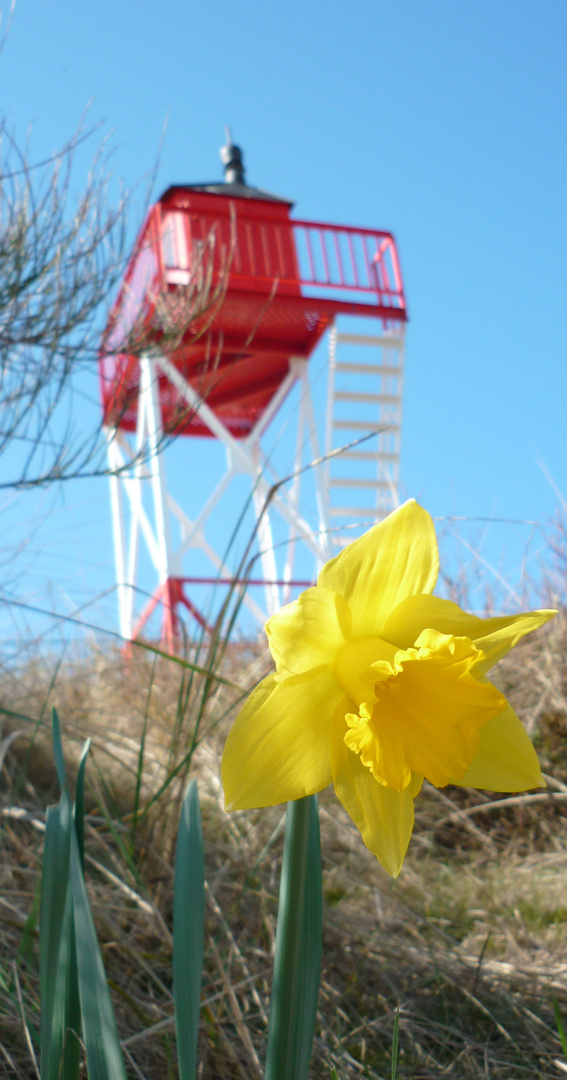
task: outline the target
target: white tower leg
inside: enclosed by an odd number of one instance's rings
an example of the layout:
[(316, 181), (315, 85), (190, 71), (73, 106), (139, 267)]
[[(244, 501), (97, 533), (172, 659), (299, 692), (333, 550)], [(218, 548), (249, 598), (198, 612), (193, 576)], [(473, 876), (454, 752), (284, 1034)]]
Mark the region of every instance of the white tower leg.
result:
[[(135, 637), (158, 604), (163, 608), (162, 634), (171, 649), (179, 632), (176, 608), (183, 603), (199, 619), (199, 614), (184, 592), (184, 586), (192, 576), (190, 564), (191, 550), (200, 549), (211, 563), (211, 578), (228, 582), (232, 579), (206, 530), (211, 517), (238, 474), (249, 477), (256, 520), (261, 576), (251, 575), (264, 586), (265, 610), (247, 593), (243, 602), (259, 621), (276, 612), (282, 600), (281, 587), (285, 587), (285, 602), (291, 597), (295, 551), (300, 544), (312, 554), (313, 576), (329, 555), (328, 510), (323, 463), (320, 458), (306, 360), (293, 358), (287, 375), (258, 424), (246, 439), (237, 441), (175, 365), (164, 355), (143, 356), (140, 362), (140, 385), (136, 437), (128, 437), (123, 433), (109, 432), (108, 445), (120, 629), (125, 639)], [(172, 390), (186, 402), (227, 450), (227, 469), (197, 516), (191, 519), (167, 491), (158, 376), (170, 382)], [(275, 475), (263, 452), (260, 440), (292, 387), (300, 389), (293, 471), (289, 484)], [(299, 510), (301, 482), (309, 463), (314, 469), (318, 521), (308, 521)], [(139, 551), (143, 543), (156, 576), (156, 585), (140, 617)], [(279, 516), (288, 527), (287, 543), (274, 548), (274, 518)], [(185, 440), (188, 462), (196, 442), (191, 438)], [(177, 546), (173, 539), (173, 519), (180, 538)]]

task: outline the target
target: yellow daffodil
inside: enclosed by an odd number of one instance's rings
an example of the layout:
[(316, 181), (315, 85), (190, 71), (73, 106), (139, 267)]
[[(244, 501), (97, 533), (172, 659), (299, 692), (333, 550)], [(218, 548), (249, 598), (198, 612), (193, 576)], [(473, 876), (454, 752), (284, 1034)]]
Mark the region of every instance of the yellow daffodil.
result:
[(316, 585), (270, 619), (266, 629), (277, 672), (264, 679), (248, 698), (229, 735), (223, 756), (222, 773), (227, 808), (240, 809), (272, 805), (318, 792), (333, 782), (337, 796), (359, 829), (365, 843), (392, 876), (399, 874), (415, 820), (413, 802), (425, 778), (438, 788), (450, 783), (502, 791), (520, 791), (544, 785), (535, 751), (519, 719), (500, 691), (486, 677), (486, 672), (525, 635), (550, 619), (555, 612), (545, 611), (484, 619), (466, 613), (453, 603), (431, 595), (438, 575), (438, 552), (432, 519), (412, 499), (323, 566)]

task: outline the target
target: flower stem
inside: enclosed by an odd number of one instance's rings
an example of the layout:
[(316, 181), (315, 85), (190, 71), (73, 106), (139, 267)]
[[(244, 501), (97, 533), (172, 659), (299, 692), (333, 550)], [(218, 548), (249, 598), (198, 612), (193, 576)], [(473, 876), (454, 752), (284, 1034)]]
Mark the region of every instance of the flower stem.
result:
[(307, 1078), (316, 1016), (321, 960), (322, 918), (321, 861), (317, 797), (310, 796), (288, 804), (280, 891), (265, 1080), (302, 1080)]

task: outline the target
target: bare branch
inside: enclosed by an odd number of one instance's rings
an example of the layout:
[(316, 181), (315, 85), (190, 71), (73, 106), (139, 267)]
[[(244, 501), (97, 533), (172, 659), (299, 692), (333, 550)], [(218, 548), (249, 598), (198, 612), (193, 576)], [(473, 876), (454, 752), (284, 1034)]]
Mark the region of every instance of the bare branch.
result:
[(100, 334), (100, 311), (115, 287), (124, 266), (126, 197), (123, 193), (113, 206), (108, 197), (108, 153), (104, 142), (96, 153), (84, 188), (74, 207), (71, 203), (70, 193), (75, 151), (94, 131), (81, 125), (70, 141), (47, 161), (35, 166), (3, 124), (0, 128), (0, 403), (3, 409), (0, 430), (0, 452), (27, 445), (27, 453), (18, 456), (17, 473), (6, 485), (17, 487), (46, 482), (85, 468), (96, 451), (97, 438), (74, 433), (68, 419), (60, 420), (58, 410), (74, 375), (88, 367), (94, 368)]

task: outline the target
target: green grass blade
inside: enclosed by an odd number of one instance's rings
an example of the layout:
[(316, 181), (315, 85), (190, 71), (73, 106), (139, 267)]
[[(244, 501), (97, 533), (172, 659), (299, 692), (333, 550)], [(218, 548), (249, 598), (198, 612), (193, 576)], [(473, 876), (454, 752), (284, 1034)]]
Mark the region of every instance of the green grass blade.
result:
[(72, 827), (69, 803), (65, 798), (57, 806), (49, 808), (47, 812), (43, 866), (39, 934), (40, 991), (42, 1016), (41, 1033), (41, 1080), (60, 1080), (66, 1027), (67, 999), (67, 977), (71, 930), (71, 916), (69, 882), (70, 846)]
[(19, 768), (14, 785), (14, 794), (16, 799), (18, 799), (24, 783), (24, 780), (27, 775), (33, 749), (38, 732), (41, 727), (45, 725), (43, 718), (52, 691), (55, 685), (61, 665), (63, 661), (62, 655), (58, 660), (55, 666), (46, 695), (42, 704), (38, 719), (32, 719), (33, 729), (24, 759)]
[(65, 789), (67, 782), (66, 769), (62, 744), (60, 723), (57, 711), (54, 707), (52, 710), (52, 737), (56, 769), (61, 790)]
[[(74, 925), (73, 920), (68, 966), (66, 1009), (66, 1035), (64, 1057), (64, 1080), (78, 1080), (80, 1074), (81, 1058), (81, 1044), (80, 1039), (82, 1027), (80, 997)], [(84, 874), (84, 799), (86, 763), (90, 747), (90, 738), (85, 743), (81, 755), (77, 777), (74, 813), (74, 823), (82, 869)]]
[(243, 691), (243, 688), (232, 680), (222, 676), (212, 668), (196, 664), (184, 658), (168, 652), (151, 643), (140, 640), (135, 640), (132, 644), (136, 647), (160, 657), (176, 665), (203, 676), (209, 678), (217, 684), (226, 686), (237, 691)]
[(265, 1080), (307, 1080), (315, 1025), (320, 974), (322, 927), (321, 862), (317, 798), (310, 796), (288, 805), (276, 940), (276, 948), (266, 1063)]
[(71, 836), (70, 867), (78, 977), (84, 1043), (86, 1051), (89, 1080), (126, 1080), (124, 1062), (101, 955), (85, 886), (77, 837), (73, 829)]
[(41, 881), (39, 877), (36, 882), (32, 904), (23, 929), (17, 955), (18, 964), (23, 961), (29, 963), (33, 955), (35, 935), (39, 929), (38, 925), (41, 897)]
[(178, 1059), (180, 1080), (195, 1080), (204, 942), (204, 857), (197, 782), (193, 779), (189, 784), (183, 802), (176, 849), (173, 922), (173, 982)]
[(90, 737), (84, 744), (79, 764), (76, 786), (74, 816), (75, 828), (79, 850), (82, 868), (84, 873), (84, 838), (85, 776), (87, 758), (90, 750), (91, 742)]
[(558, 1003), (554, 995), (552, 993), (551, 1000), (555, 1016), (557, 1032), (559, 1036), (566, 1061), (567, 1061), (567, 1038)]
[[(142, 879), (141, 873), (136, 863), (134, 856), (125, 843), (116, 824), (117, 811), (114, 817), (112, 811), (112, 796), (104, 775), (95, 758), (93, 756), (93, 762), (100, 784), (101, 789), (98, 795), (98, 802), (99, 808), (105, 820), (106, 825), (111, 835), (119, 853), (141, 892), (146, 892), (146, 887)], [(110, 808), (106, 805), (108, 801)]]
[(391, 1080), (396, 1080), (397, 1074), (398, 1049), (399, 1045), (399, 1005), (396, 1011), (396, 1013), (394, 1024), (392, 1040), (391, 1069)]
[(130, 845), (132, 857), (134, 857), (136, 848), (136, 837), (142, 790), (142, 782), (144, 773), (146, 742), (151, 692), (154, 681), (157, 657), (154, 657), (152, 672), (149, 686), (146, 695), (146, 705), (140, 741), (136, 771), (136, 779), (131, 829)]

